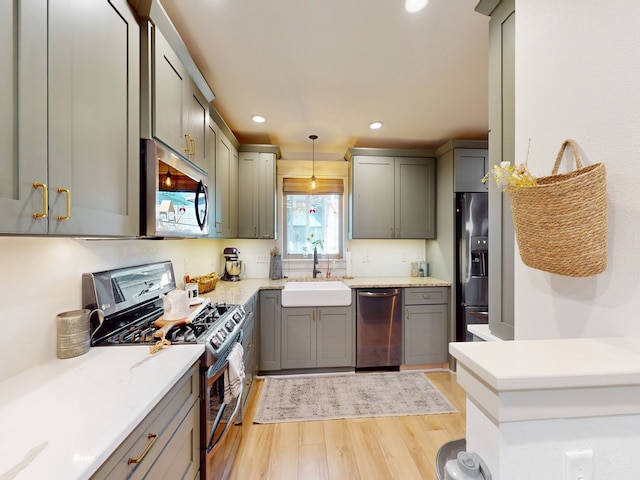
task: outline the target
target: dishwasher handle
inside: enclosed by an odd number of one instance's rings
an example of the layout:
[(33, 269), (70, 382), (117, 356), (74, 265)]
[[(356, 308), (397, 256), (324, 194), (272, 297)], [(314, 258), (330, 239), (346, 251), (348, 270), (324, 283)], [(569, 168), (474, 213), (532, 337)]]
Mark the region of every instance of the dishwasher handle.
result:
[(358, 295), (364, 297), (391, 297), (400, 295), (400, 291), (395, 290), (397, 291), (389, 292), (372, 292), (366, 291), (358, 292)]

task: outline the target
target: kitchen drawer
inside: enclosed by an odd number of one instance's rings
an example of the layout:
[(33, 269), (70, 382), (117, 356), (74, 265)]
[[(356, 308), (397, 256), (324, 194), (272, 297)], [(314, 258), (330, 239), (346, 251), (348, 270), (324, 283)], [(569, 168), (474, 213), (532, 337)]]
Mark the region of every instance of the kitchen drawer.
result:
[[(174, 434), (189, 412), (197, 417), (196, 422), (199, 422), (199, 408), (193, 406), (199, 397), (199, 363), (195, 363), (191, 368), (172, 388), (96, 472), (91, 479), (143, 479), (168, 444), (173, 440)], [(190, 469), (196, 466), (199, 470), (198, 450), (199, 444), (197, 438), (194, 445), (196, 462)], [(141, 458), (139, 463), (127, 463), (130, 458), (136, 459)]]
[(449, 304), (449, 287), (421, 287), (419, 288), (404, 288), (404, 304), (407, 305), (442, 304)]

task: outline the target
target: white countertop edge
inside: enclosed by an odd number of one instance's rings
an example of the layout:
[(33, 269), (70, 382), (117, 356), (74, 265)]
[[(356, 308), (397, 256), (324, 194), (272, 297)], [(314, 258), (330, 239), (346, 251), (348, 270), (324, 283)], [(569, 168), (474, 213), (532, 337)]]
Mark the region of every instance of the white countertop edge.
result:
[(467, 326), (467, 331), (471, 333), (475, 336), (485, 341), (504, 341), (504, 340), (494, 335), (490, 331), (489, 324), (471, 324)]
[(632, 414), (640, 414), (640, 342), (639, 338), (595, 338), (591, 339), (566, 339), (527, 341), (450, 343), (450, 352), (457, 360), (457, 379), (471, 400), (496, 422)]
[(50, 478), (85, 479), (90, 477), (174, 385), (200, 357), (204, 349), (203, 345), (182, 345), (166, 347), (152, 356), (147, 346), (128, 346), (94, 347), (86, 354), (75, 358), (46, 362), (0, 383), (0, 422), (5, 433), (0, 438), (0, 478), (14, 478), (12, 474), (18, 470), (17, 478)]

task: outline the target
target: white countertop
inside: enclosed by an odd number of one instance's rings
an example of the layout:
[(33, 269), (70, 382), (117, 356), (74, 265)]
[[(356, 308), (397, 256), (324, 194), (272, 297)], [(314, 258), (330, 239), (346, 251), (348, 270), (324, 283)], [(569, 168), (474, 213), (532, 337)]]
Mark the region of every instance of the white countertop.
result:
[(526, 420), (540, 418), (561, 418), (640, 413), (640, 342), (640, 338), (617, 337), (488, 342), (462, 342), (450, 344), (450, 352), (456, 358), (458, 367), (458, 380), (469, 396), (491, 416), (498, 421)]
[[(201, 295), (210, 299), (212, 303), (219, 302), (224, 302), (244, 305), (255, 293), (262, 289), (282, 289), (288, 281), (303, 280), (295, 278), (276, 280), (250, 278), (234, 282), (218, 280), (215, 290)], [(431, 277), (355, 277), (351, 278), (336, 278), (351, 288), (373, 288), (396, 287), (400, 288), (409, 287), (450, 287), (450, 283)]]
[(198, 359), (204, 350), (204, 345), (179, 345), (166, 347), (151, 356), (148, 346), (122, 346), (94, 347), (85, 355), (64, 360), (56, 359), (21, 373), (0, 383), (0, 480), (79, 479), (89, 478), (139, 423)]

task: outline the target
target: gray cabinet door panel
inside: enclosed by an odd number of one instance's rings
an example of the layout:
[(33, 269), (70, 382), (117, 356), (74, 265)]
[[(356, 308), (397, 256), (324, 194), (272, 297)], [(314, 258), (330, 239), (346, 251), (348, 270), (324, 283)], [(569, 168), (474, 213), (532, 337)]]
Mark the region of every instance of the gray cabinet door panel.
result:
[(5, 2), (0, 20), (0, 58), (3, 68), (0, 72), (0, 153), (0, 207), (0, 231), (4, 233), (24, 233), (43, 234), (47, 232), (47, 219), (34, 219), (33, 214), (43, 211), (43, 189), (34, 189), (33, 182), (47, 183), (47, 117), (46, 113), (47, 89), (47, 13), (41, 2), (32, 0), (17, 2)]
[(260, 153), (260, 158), (258, 182), (258, 195), (259, 199), (258, 206), (259, 211), (258, 228), (258, 238), (269, 239), (275, 239), (276, 233), (275, 227), (276, 217), (276, 194), (275, 190), (276, 174), (276, 161), (275, 154), (267, 153)]
[(423, 158), (396, 158), (395, 171), (395, 218), (396, 238), (416, 239), (435, 238), (435, 160)]
[(316, 356), (317, 334), (316, 330), (317, 314), (316, 309), (312, 307), (294, 307), (290, 308), (282, 308), (282, 316), (281, 365), (283, 369), (308, 368), (316, 367)]
[(189, 77), (188, 82), (190, 88), (190, 92), (187, 96), (187, 103), (186, 107), (188, 132), (190, 136), (189, 143), (190, 154), (188, 158), (208, 173), (209, 169), (206, 158), (206, 139), (208, 124), (208, 108), (206, 100), (197, 87), (195, 83)]
[(448, 305), (414, 305), (405, 307), (405, 364), (425, 364), (446, 362), (448, 353), (447, 348), (447, 335)]
[[(80, 2), (71, 8), (63, 1), (49, 4), (49, 179), (50, 232), (60, 234), (90, 234), (113, 235), (138, 233), (139, 117), (139, 27), (126, 2)], [(67, 214), (67, 203), (70, 195), (71, 218), (63, 221), (58, 218)]]
[(317, 367), (337, 367), (354, 366), (353, 357), (354, 342), (352, 334), (353, 328), (352, 322), (351, 307), (318, 307), (317, 324)]
[(259, 316), (258, 320), (259, 340), (259, 347), (258, 351), (259, 359), (259, 371), (267, 371), (280, 370), (281, 366), (281, 315), (280, 294), (280, 290), (266, 290), (259, 293)]
[(256, 152), (242, 152), (239, 156), (238, 166), (239, 172), (238, 179), (239, 183), (238, 190), (243, 193), (238, 196), (238, 236), (241, 238), (257, 238), (258, 234), (259, 211), (260, 207), (259, 202), (259, 192), (257, 187), (260, 183), (259, 174), (260, 153)]
[(488, 189), (488, 183), (482, 183), (482, 179), (487, 172), (488, 166), (488, 151), (485, 149), (474, 149), (460, 148), (454, 150), (454, 192), (486, 192)]
[(154, 65), (155, 69), (153, 95), (154, 122), (153, 127), (154, 136), (162, 141), (176, 151), (186, 156), (188, 145), (184, 136), (186, 132), (185, 118), (183, 111), (185, 84), (189, 78), (180, 60), (158, 28), (153, 28), (154, 40)]
[(355, 156), (353, 160), (353, 179), (352, 192), (353, 198), (352, 227), (352, 238), (394, 238), (394, 181), (395, 161), (393, 157), (377, 157)]

